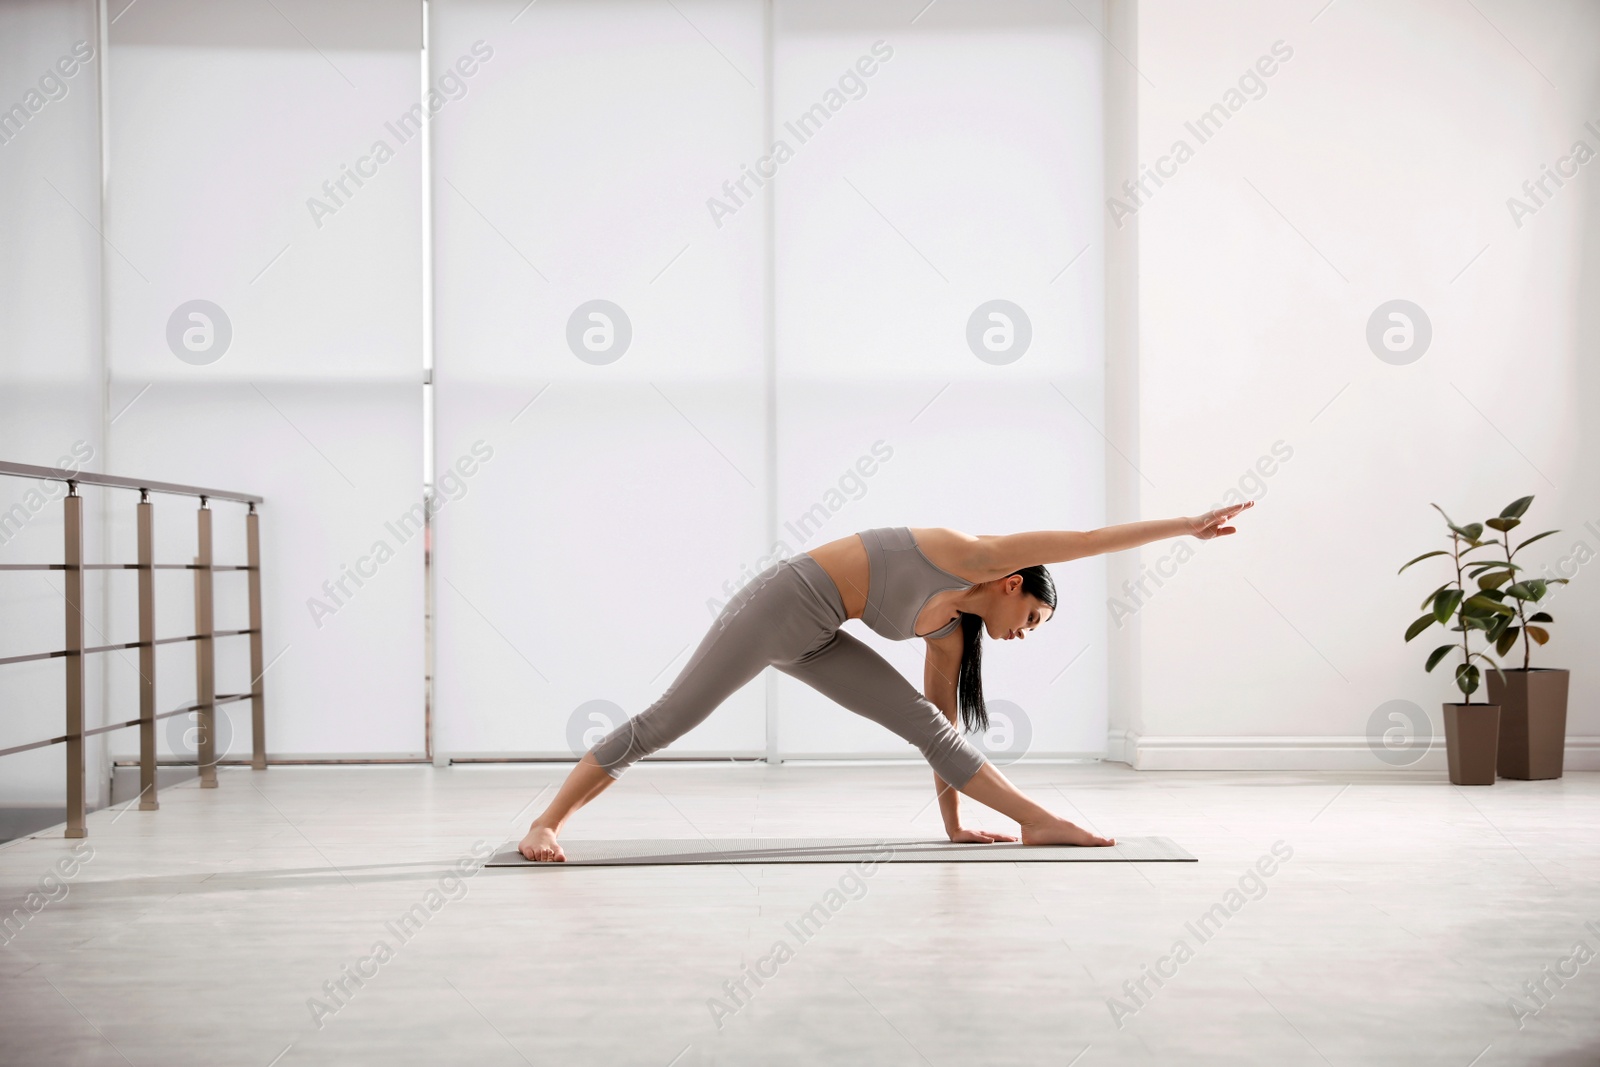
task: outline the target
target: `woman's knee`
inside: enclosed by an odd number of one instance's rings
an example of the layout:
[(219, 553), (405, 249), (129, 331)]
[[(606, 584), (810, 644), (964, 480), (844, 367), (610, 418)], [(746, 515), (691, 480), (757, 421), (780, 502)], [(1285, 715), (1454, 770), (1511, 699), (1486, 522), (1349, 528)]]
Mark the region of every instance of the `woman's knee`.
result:
[(962, 741), (965, 751), (959, 753), (948, 762), (948, 773), (940, 771), (940, 776), (957, 791), (962, 791), (970, 781), (988, 765), (990, 761), (983, 753), (967, 742)]
[(988, 763), (987, 757), (946, 722), (947, 730), (936, 735), (923, 749), (924, 756), (942, 779), (959, 791)]
[(685, 716), (675, 703), (664, 699), (646, 710), (623, 721), (591, 748), (597, 762), (614, 778), (620, 777), (621, 773), (639, 759), (652, 754), (667, 746), (706, 716)]
[(944, 781), (959, 790), (988, 762), (987, 757), (964, 737), (941, 711), (926, 698), (919, 696), (907, 718), (916, 725), (907, 738), (914, 744)]
[(629, 719), (621, 722), (592, 746), (587, 752), (601, 768), (613, 779), (619, 778), (624, 771), (644, 753), (636, 750), (636, 739), (633, 730), (633, 721)]

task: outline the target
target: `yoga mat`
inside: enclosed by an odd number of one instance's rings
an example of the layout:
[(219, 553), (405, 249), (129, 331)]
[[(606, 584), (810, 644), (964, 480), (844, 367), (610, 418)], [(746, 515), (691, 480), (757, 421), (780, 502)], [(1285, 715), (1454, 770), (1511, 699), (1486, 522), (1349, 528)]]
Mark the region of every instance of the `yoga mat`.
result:
[(585, 866), (714, 864), (927, 862), (1197, 862), (1197, 858), (1166, 837), (1127, 837), (1113, 846), (1095, 847), (1065, 846), (1024, 846), (1019, 843), (960, 844), (924, 839), (819, 838), (802, 839), (662, 839), (596, 840), (577, 838), (560, 842), (568, 859), (563, 863), (527, 861), (511, 846), (498, 852), (486, 866), (551, 868)]

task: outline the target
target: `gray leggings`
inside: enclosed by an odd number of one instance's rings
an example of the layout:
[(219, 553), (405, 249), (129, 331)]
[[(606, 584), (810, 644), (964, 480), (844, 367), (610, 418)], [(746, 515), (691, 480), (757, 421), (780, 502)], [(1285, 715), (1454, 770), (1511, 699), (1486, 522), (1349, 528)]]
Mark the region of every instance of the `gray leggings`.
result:
[(661, 749), (703, 721), (716, 707), (770, 665), (802, 681), (849, 710), (876, 721), (915, 746), (943, 780), (959, 790), (987, 761), (984, 755), (961, 736), (942, 712), (919, 692), (895, 668), (864, 643), (839, 629), (847, 617), (838, 589), (821, 565), (804, 552), (773, 564), (754, 578), (726, 605), (675, 680), (649, 708), (618, 725), (589, 750), (614, 780), (637, 759)]

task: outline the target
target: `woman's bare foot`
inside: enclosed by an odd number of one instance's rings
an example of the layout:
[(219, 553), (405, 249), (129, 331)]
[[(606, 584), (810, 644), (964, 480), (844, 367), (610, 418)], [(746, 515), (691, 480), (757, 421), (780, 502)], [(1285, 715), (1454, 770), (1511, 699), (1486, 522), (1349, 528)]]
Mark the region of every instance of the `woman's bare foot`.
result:
[(518, 851), (526, 859), (537, 862), (564, 862), (566, 858), (557, 841), (557, 836), (554, 830), (534, 824), (519, 844)]
[(1037, 823), (1021, 824), (1021, 840), (1024, 845), (1049, 845), (1110, 846), (1115, 844), (1115, 840), (1096, 835), (1062, 818), (1051, 816)]

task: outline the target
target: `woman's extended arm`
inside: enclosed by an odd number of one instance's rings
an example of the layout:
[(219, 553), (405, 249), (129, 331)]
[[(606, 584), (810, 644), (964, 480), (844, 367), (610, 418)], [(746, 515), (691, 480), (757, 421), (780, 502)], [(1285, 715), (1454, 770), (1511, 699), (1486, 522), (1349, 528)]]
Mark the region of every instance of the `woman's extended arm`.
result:
[(986, 580), (1003, 577), (1029, 566), (1055, 563), (1114, 552), (1173, 537), (1188, 535), (1208, 539), (1237, 532), (1225, 524), (1241, 511), (1252, 506), (1253, 501), (1212, 510), (1200, 516), (1141, 521), (1110, 526), (1088, 531), (1036, 531), (1005, 535), (979, 535), (973, 547), (979, 569), (987, 574)]
[[(941, 638), (926, 640), (924, 694), (958, 730), (957, 681), (964, 643), (960, 627), (953, 633)], [(936, 793), (945, 830), (950, 841), (960, 843), (977, 843), (1018, 840), (1015, 836), (980, 830), (965, 830), (961, 825), (959, 806), (960, 794), (935, 773)]]

